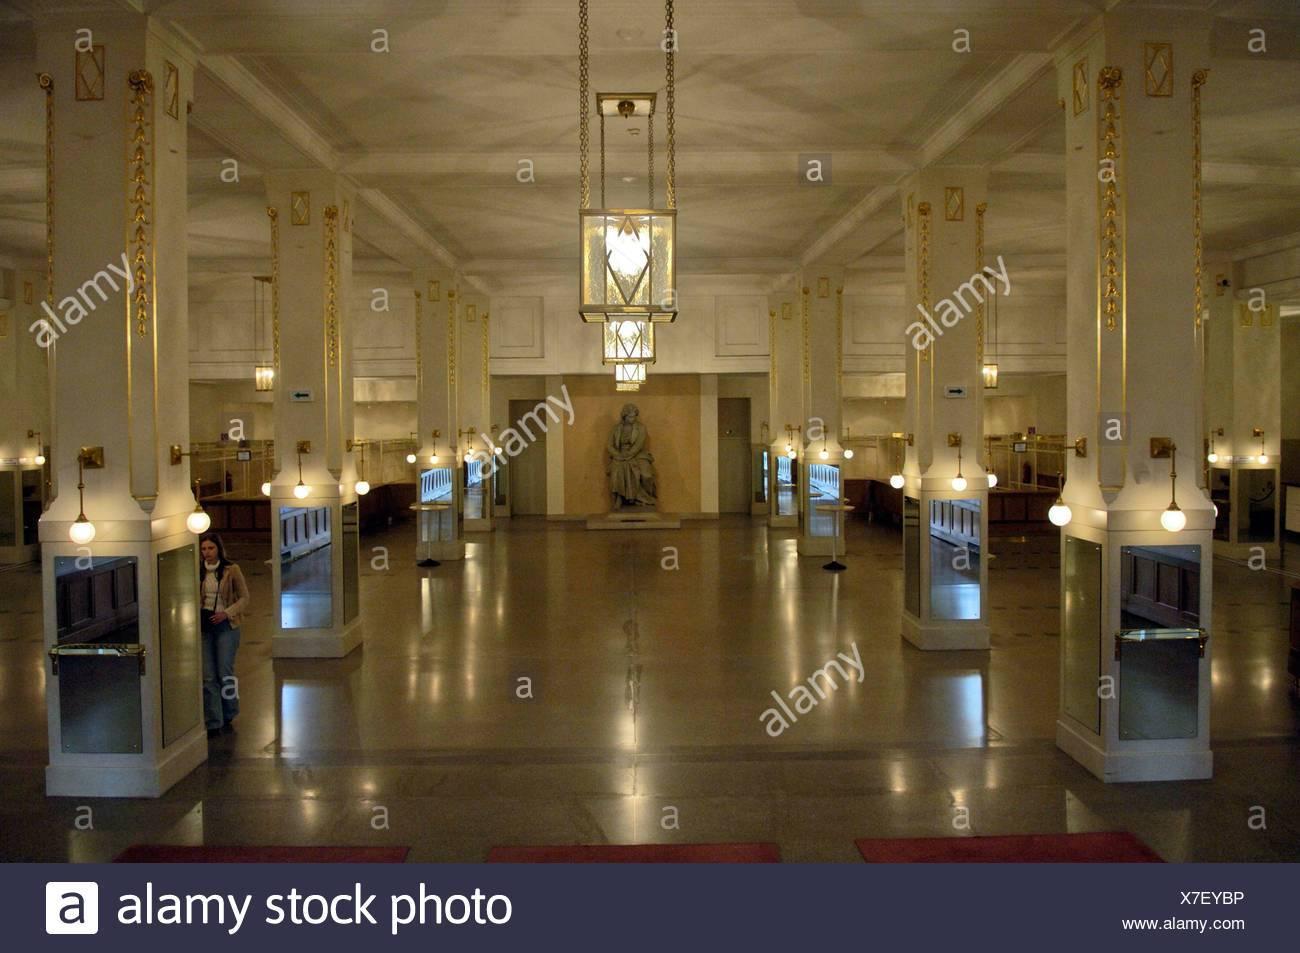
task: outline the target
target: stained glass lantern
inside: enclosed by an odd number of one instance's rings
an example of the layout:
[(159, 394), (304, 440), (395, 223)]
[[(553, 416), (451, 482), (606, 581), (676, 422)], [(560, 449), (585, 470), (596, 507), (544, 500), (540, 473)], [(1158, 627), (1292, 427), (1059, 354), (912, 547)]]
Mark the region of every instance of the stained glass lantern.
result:
[(612, 364), (642, 364), (655, 363), (654, 325), (646, 320), (615, 319), (604, 323), (602, 363), (607, 365)]

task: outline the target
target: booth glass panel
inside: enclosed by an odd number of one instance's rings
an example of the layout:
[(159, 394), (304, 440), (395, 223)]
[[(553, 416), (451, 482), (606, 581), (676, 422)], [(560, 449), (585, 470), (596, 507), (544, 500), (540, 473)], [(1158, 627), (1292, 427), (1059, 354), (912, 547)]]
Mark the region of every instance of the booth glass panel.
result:
[(298, 507), (282, 506), (279, 514), (281, 529), (281, 627), (285, 629), (316, 629), (333, 627), (332, 531), (329, 507)]
[(754, 467), (752, 481), (754, 489), (754, 502), (760, 504), (767, 503), (769, 496), (769, 483), (770, 477), (769, 470), (770, 452), (767, 447), (755, 447), (753, 454)]
[(353, 502), (342, 506), (343, 581), (344, 625), (351, 623), (359, 614), (359, 503)]
[(1239, 488), (1237, 495), (1237, 540), (1241, 543), (1272, 543), (1275, 539), (1278, 498), (1276, 470), (1270, 469), (1239, 469), (1236, 474)]
[(202, 676), (201, 672), (198, 573), (195, 544), (189, 545), (158, 554), (157, 559), (159, 605), (158, 649), (161, 701), (163, 746), (167, 747), (197, 726), (202, 716), (200, 687)]
[(446, 542), (454, 539), (455, 519), (454, 504), (455, 500), (454, 487), (457, 471), (450, 466), (427, 468), (421, 472), (419, 485), (420, 519), (420, 542)]
[(1099, 733), (1101, 704), (1099, 682), (1101, 673), (1102, 627), (1101, 601), (1102, 589), (1102, 548), (1100, 544), (1067, 535), (1065, 542), (1063, 573), (1064, 625), (1062, 650), (1064, 693), (1063, 706), (1066, 713), (1094, 733)]
[(838, 465), (818, 463), (813, 463), (807, 467), (808, 487), (808, 532), (811, 537), (829, 537), (838, 535), (837, 530), (839, 512), (824, 507), (839, 505), (842, 497), (840, 469)]
[(981, 616), (981, 503), (978, 499), (930, 500), (929, 525), (930, 569), (930, 618), (940, 620), (978, 620)]
[(797, 461), (785, 454), (775, 455), (774, 487), (773, 491), (777, 503), (776, 514), (780, 516), (795, 516), (798, 512)]
[(903, 537), (905, 584), (905, 610), (918, 619), (921, 613), (920, 516), (920, 504), (915, 498), (903, 497)]
[(0, 470), (0, 546), (11, 547), (16, 545), (19, 529), (18, 524), (16, 472), (11, 470)]
[(1232, 470), (1225, 468), (1212, 468), (1209, 472), (1209, 483), (1208, 488), (1211, 499), (1217, 509), (1213, 538), (1227, 542), (1230, 538), (1231, 516), (1232, 512), (1231, 485)]
[(142, 749), (141, 683), (144, 674), (139, 636), (138, 565), (136, 557), (55, 557), (54, 564), (58, 628), (52, 665), (57, 666), (62, 751), (72, 753), (139, 753)]
[(1142, 740), (1196, 738), (1198, 733), (1200, 659), (1203, 649), (1200, 626), (1200, 546), (1128, 546), (1121, 548), (1122, 630), (1117, 636), (1119, 657), (1119, 739)]

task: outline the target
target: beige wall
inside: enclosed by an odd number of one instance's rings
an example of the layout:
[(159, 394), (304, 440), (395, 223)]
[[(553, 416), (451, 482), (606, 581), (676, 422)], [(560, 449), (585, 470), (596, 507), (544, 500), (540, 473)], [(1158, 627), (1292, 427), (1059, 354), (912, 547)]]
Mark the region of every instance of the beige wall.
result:
[(701, 509), (700, 444), (700, 378), (694, 375), (657, 375), (651, 372), (639, 393), (620, 393), (613, 390), (612, 375), (570, 376), (563, 378), (574, 406), (574, 425), (566, 429), (564, 441), (565, 482), (564, 487), (565, 514), (572, 515), (607, 512), (611, 504), (604, 466), (606, 444), (624, 403), (636, 403), (648, 432), (647, 447), (654, 457), (661, 513), (698, 513)]

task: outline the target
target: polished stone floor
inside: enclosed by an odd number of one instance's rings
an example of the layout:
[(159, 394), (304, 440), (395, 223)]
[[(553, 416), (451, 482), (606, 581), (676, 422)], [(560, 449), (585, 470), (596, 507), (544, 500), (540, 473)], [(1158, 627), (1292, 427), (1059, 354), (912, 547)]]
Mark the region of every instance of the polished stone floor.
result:
[[(993, 649), (986, 653), (921, 653), (900, 639), (901, 535), (854, 521), (846, 573), (821, 572), (824, 557), (797, 558), (793, 535), (740, 516), (659, 532), (589, 533), (579, 523), (503, 520), (497, 533), (471, 537), (466, 561), (418, 570), (409, 526), (361, 540), (364, 647), (341, 661), (271, 660), (270, 578), (264, 549), (233, 545), (256, 600), (238, 659), (242, 709), (235, 733), (212, 741), (209, 762), (159, 800), (85, 800), (43, 796), (47, 741), (38, 575), (31, 567), (0, 573), (0, 857), (9, 860), (106, 860), (133, 843), (296, 844), (402, 844), (416, 861), (477, 861), (498, 844), (775, 841), (789, 861), (855, 861), (853, 838), (1130, 829), (1168, 860), (1300, 860), (1300, 708), (1285, 672), (1287, 598), (1295, 579), (1216, 560), (1212, 728), (1217, 771), (1213, 781), (1103, 786), (1054, 747), (1059, 616), (1057, 538), (994, 540), (990, 563)], [(773, 700), (855, 645), (864, 668), (773, 739), (759, 717)], [(79, 805), (92, 807), (91, 830)]]

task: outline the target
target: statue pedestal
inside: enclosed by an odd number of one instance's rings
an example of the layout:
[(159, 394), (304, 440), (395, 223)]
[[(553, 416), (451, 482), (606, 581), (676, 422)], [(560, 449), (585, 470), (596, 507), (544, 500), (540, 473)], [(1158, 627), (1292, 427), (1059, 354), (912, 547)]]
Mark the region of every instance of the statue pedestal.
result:
[(677, 517), (661, 514), (653, 510), (626, 509), (612, 511), (604, 515), (592, 516), (587, 520), (586, 529), (591, 530), (680, 529), (681, 521)]

